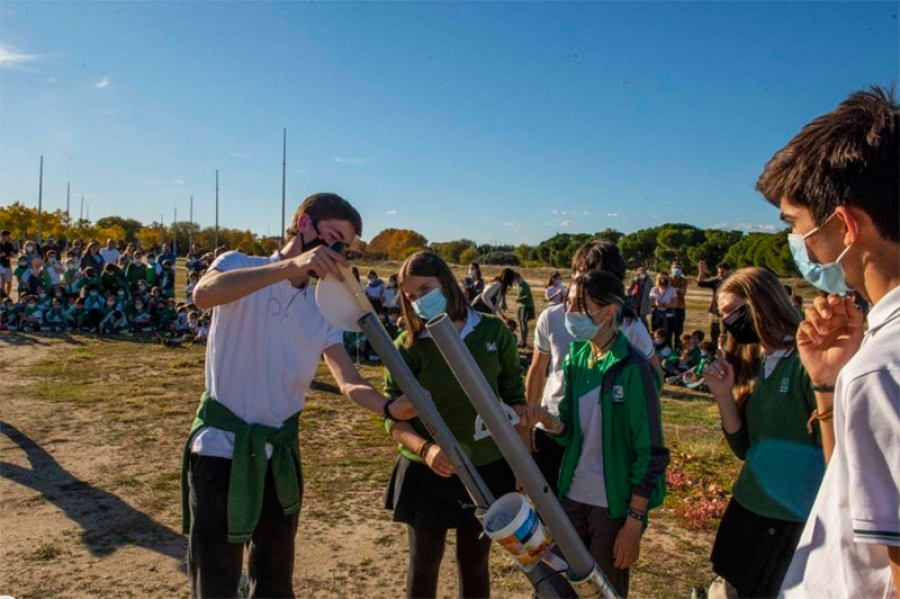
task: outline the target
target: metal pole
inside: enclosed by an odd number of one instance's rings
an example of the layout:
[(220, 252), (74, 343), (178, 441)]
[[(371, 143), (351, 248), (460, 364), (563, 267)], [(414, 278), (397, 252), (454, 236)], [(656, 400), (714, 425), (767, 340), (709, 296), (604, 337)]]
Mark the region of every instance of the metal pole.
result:
[(427, 323), (426, 327), (447, 363), (476, 410), (480, 414), (492, 436), (533, 503), (535, 508), (570, 566), (568, 574), (569, 581), (582, 599), (595, 597), (618, 598), (618, 595), (597, 566), (559, 503), (551, 492), (550, 488), (515, 429), (506, 416), (485, 377), (460, 337), (449, 316), (443, 314)]
[(82, 194), (80, 207), (79, 222), (79, 232), (80, 232), (82, 225), (83, 218), (84, 212), (84, 194)]
[(219, 248), (219, 186), (218, 169), (216, 169), (216, 178), (215, 201), (215, 248)]
[(42, 191), (43, 169), (43, 154), (40, 158), (39, 190), (37, 228), (37, 243), (40, 244), (42, 240)]
[(286, 126), (283, 131), (283, 169), (282, 186), (281, 227), (282, 243), (286, 242), (285, 208), (286, 200)]
[[(375, 313), (370, 311), (357, 321), (369, 342), (402, 391), (416, 410), (417, 415), (429, 433), (453, 465), (457, 475), (469, 494), (477, 510), (486, 510), (495, 500), (493, 495), (426, 393), (405, 362)], [(558, 599), (559, 595), (551, 581), (557, 571), (552, 566), (541, 562), (528, 572), (523, 572), (535, 588), (539, 599)]]

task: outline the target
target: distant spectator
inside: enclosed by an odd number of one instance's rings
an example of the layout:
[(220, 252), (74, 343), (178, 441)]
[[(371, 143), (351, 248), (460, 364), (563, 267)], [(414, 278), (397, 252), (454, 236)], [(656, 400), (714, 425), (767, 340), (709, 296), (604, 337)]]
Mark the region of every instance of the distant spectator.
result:
[(476, 261), (469, 264), (468, 275), (464, 280), (464, 287), (467, 299), (471, 305), (484, 290), (485, 286), (485, 282), (482, 276), (480, 266)]
[(365, 289), (366, 295), (370, 302), (376, 314), (381, 313), (384, 305), (384, 294), (386, 286), (383, 280), (378, 277), (376, 271), (370, 270), (367, 275)]
[(176, 269), (177, 256), (173, 252), (169, 244), (163, 244), (162, 249), (157, 259), (160, 265), (167, 260), (171, 262), (173, 270)]
[(517, 319), (519, 327), (519, 340), (518, 347), (523, 348), (527, 347), (528, 328), (528, 323), (535, 318), (535, 309), (534, 300), (530, 286), (525, 280), (520, 273), (516, 272), (514, 277), (517, 287), (517, 293), (516, 302), (518, 306), (517, 311)]
[(637, 276), (631, 281), (628, 293), (631, 306), (633, 312), (649, 331), (650, 329), (647, 318), (651, 311), (650, 292), (653, 286), (653, 284), (644, 267), (639, 267)]
[(0, 290), (7, 295), (11, 295), (13, 275), (11, 265), (17, 254), (17, 250), (15, 245), (10, 239), (11, 232), (5, 229), (0, 232)]
[(131, 261), (125, 269), (125, 275), (132, 292), (136, 289), (140, 282), (144, 280), (145, 284), (147, 279), (146, 273), (147, 273), (146, 265), (143, 264), (143, 256), (141, 251), (134, 251)]
[(674, 288), (670, 285), (669, 275), (663, 272), (658, 274), (656, 278), (656, 285), (651, 289), (650, 293), (651, 305), (653, 309), (652, 314), (652, 326), (654, 330), (663, 328), (666, 332), (668, 344), (674, 347), (673, 339), (675, 328), (675, 315), (674, 308), (677, 303), (677, 293)]
[(384, 306), (386, 310), (398, 307), (398, 295), (399, 291), (397, 281), (397, 274), (393, 272), (390, 276), (386, 285), (384, 295)]
[(175, 294), (175, 272), (172, 260), (167, 259), (163, 261), (159, 280), (159, 284), (163, 296), (167, 298), (174, 298)]
[(566, 298), (566, 288), (563, 282), (562, 277), (559, 272), (555, 272), (550, 278), (547, 283), (545, 291), (545, 299), (552, 305), (558, 305), (564, 303)]
[(710, 325), (710, 338), (714, 340), (719, 339), (721, 332), (721, 321), (718, 306), (718, 289), (721, 284), (729, 275), (731, 270), (728, 264), (720, 262), (717, 266), (717, 277), (712, 279), (706, 279), (707, 271), (707, 266), (705, 260), (698, 261), (698, 274), (697, 281), (698, 287), (711, 289), (713, 292), (709, 311), (710, 313), (709, 321)]
[(105, 263), (103, 258), (100, 254), (100, 246), (98, 242), (92, 239), (87, 246), (87, 250), (80, 260), (80, 268), (84, 270), (89, 267), (92, 267), (98, 273), (102, 272), (103, 267)]
[(681, 262), (676, 260), (672, 264), (672, 271), (670, 279), (670, 283), (676, 292), (676, 304), (674, 308), (674, 313), (675, 317), (674, 324), (674, 338), (679, 348), (681, 348), (680, 339), (684, 331), (684, 324), (686, 316), (686, 305), (685, 301), (688, 285), (688, 280), (683, 274), (683, 268)]
[(120, 255), (117, 244), (113, 239), (108, 239), (106, 247), (100, 250), (100, 254), (105, 264), (115, 264), (118, 262)]
[(45, 269), (53, 286), (59, 285), (61, 281), (66, 269), (64, 264), (58, 260), (57, 253), (54, 249), (46, 252), (46, 258)]

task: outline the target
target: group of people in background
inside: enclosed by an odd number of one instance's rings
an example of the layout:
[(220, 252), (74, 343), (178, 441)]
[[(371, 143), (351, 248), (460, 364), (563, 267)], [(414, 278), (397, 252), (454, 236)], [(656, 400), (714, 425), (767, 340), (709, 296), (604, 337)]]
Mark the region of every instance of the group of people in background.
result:
[(69, 245), (59, 245), (50, 237), (44, 245), (30, 240), (20, 244), (12, 243), (9, 230), (2, 230), (0, 237), (0, 331), (45, 332), (81, 332), (106, 335), (123, 335), (157, 333), (169, 340), (204, 341), (208, 333), (210, 317), (191, 302), (191, 290), (214, 255), (207, 255), (194, 245), (187, 259), (186, 301), (176, 301), (176, 257), (168, 245), (163, 245), (159, 252), (144, 252), (130, 242), (121, 252), (112, 238), (102, 248), (97, 240), (75, 240)]

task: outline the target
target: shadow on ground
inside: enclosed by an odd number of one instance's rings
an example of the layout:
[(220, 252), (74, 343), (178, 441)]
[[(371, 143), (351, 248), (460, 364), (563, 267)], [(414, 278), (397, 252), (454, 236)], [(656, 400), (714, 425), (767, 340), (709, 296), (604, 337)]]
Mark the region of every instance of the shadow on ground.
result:
[(6, 422), (0, 422), (0, 432), (16, 444), (27, 456), (31, 469), (0, 461), (0, 476), (41, 493), (44, 498), (58, 507), (69, 518), (82, 528), (82, 544), (96, 557), (106, 557), (122, 547), (129, 545), (139, 546), (178, 560), (183, 571), (187, 545), (186, 538), (134, 508), (114, 494), (94, 486), (77, 478), (61, 467), (54, 457), (14, 426)]

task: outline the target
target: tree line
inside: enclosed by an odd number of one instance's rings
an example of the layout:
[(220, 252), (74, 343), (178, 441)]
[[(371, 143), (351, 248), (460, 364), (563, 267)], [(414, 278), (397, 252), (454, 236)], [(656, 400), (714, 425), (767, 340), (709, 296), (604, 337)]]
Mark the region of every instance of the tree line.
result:
[[(501, 245), (479, 244), (469, 239), (429, 242), (424, 235), (409, 229), (388, 228), (378, 233), (368, 242), (357, 242), (355, 247), (372, 260), (402, 260), (417, 251), (428, 248), (437, 252), (450, 264), (465, 264), (475, 261), (486, 264), (567, 269), (576, 249), (591, 239), (605, 238), (618, 244), (629, 267), (642, 266), (654, 271), (668, 269), (673, 261), (679, 260), (687, 272), (696, 272), (696, 264), (703, 259), (711, 266), (724, 261), (734, 268), (749, 266), (764, 266), (783, 276), (797, 276), (787, 241), (787, 230), (773, 233), (745, 233), (736, 230), (702, 229), (685, 223), (670, 223), (625, 234), (610, 228), (591, 234), (559, 233), (535, 245)], [(177, 221), (166, 226), (156, 221), (146, 225), (137, 220), (115, 216), (107, 216), (91, 222), (84, 219), (71, 222), (62, 210), (43, 213), (41, 220), (42, 238), (54, 237), (57, 242), (78, 238), (99, 240), (114, 239), (120, 244), (137, 243), (146, 249), (174, 243), (181, 254), (188, 250), (189, 240), (207, 249), (215, 248), (216, 234), (214, 227), (201, 227), (196, 223)], [(17, 202), (7, 207), (0, 207), (0, 228), (10, 230), (14, 239), (35, 239), (37, 235), (37, 210)], [(252, 254), (269, 254), (278, 247), (280, 239), (260, 236), (250, 231), (219, 227), (217, 243)]]

